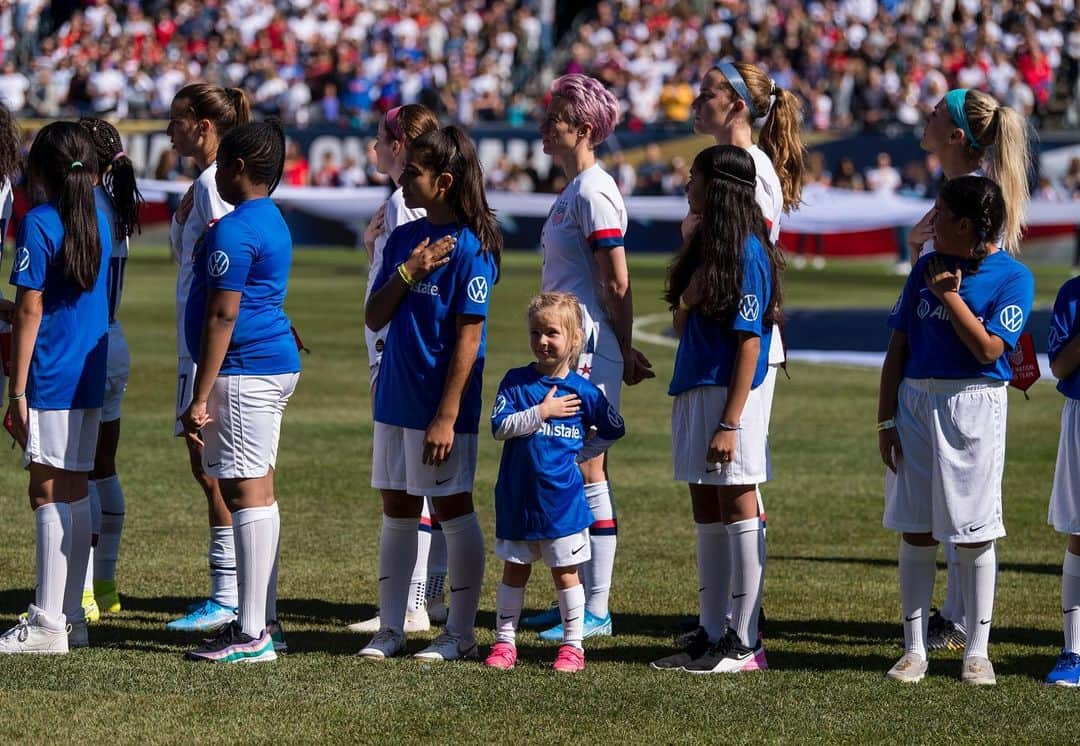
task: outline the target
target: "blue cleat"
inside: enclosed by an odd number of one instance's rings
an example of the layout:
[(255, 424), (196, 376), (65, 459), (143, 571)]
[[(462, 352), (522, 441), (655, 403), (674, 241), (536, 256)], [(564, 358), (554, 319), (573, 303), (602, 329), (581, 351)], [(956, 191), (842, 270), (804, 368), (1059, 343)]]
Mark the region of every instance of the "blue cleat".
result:
[(1063, 650), (1056, 660), (1053, 670), (1049, 673), (1046, 679), (1046, 684), (1069, 687), (1075, 687), (1080, 686), (1080, 655)]
[(166, 628), (171, 631), (184, 632), (211, 632), (217, 630), (237, 619), (237, 609), (223, 606), (211, 599), (207, 599), (188, 608), (189, 613), (185, 616), (167, 623)]
[[(603, 617), (598, 617), (586, 611), (583, 626), (583, 639), (599, 636), (612, 636), (612, 621), (610, 613)], [(561, 623), (539, 633), (539, 638), (544, 641), (551, 642), (561, 642), (563, 638), (563, 627)]]
[(559, 625), (561, 621), (561, 613), (557, 602), (546, 610), (529, 616), (523, 617), (518, 625), (524, 629), (545, 629), (554, 625)]

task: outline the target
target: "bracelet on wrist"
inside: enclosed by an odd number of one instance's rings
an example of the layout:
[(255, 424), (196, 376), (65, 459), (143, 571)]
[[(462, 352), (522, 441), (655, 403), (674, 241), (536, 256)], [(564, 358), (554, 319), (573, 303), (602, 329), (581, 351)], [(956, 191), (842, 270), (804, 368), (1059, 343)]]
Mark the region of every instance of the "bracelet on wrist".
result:
[(876, 427), (876, 431), (880, 433), (881, 432), (887, 430), (896, 428), (896, 424), (894, 419), (890, 418), (877, 423)]
[(693, 307), (685, 301), (681, 294), (678, 300), (678, 309), (683, 312), (689, 312)]
[(411, 288), (415, 286), (416, 282), (405, 266), (404, 261), (397, 266), (397, 272), (406, 285)]
[(12, 401), (24, 399), (26, 395), (25, 391), (19, 394), (9, 393), (8, 397), (9, 401)]
[(717, 429), (721, 431), (726, 431), (730, 432), (734, 431), (738, 431), (742, 429), (741, 424), (732, 425), (721, 421), (718, 426)]

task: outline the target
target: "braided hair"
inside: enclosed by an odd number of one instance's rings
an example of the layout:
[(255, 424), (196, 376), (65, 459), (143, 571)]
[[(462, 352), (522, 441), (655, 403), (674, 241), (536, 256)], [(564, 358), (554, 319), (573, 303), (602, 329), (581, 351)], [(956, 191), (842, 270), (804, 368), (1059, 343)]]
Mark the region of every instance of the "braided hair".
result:
[(82, 118), (78, 122), (88, 133), (95, 147), (101, 172), (100, 180), (116, 213), (115, 230), (119, 237), (127, 238), (141, 230), (139, 215), (140, 207), (144, 200), (138, 188), (134, 166), (129, 156), (124, 152), (120, 134), (112, 124), (102, 119), (94, 118)]
[(978, 242), (972, 250), (972, 272), (976, 271), (982, 260), (988, 255), (988, 246), (999, 242), (1005, 222), (1006, 208), (1001, 188), (991, 179), (980, 176), (964, 176), (950, 180), (943, 186), (939, 196), (957, 218), (967, 218), (973, 225)]
[(284, 169), (286, 144), (284, 131), (280, 119), (271, 118), (263, 122), (254, 122), (240, 125), (230, 130), (221, 141), (217, 153), (218, 163), (227, 162), (238, 158), (244, 161), (245, 171), (253, 183), (268, 185), (268, 194), (272, 194), (281, 181)]

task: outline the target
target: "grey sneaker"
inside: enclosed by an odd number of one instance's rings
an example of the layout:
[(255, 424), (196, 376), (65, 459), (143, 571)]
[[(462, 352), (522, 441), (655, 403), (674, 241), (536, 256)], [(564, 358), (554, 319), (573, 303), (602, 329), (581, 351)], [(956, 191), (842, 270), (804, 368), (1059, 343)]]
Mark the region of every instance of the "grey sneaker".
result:
[(899, 682), (912, 684), (917, 683), (925, 677), (928, 667), (926, 659), (915, 653), (908, 652), (886, 673), (886, 677)]
[(976, 686), (991, 686), (996, 685), (996, 678), (993, 667), (989, 659), (978, 656), (971, 656), (964, 659), (961, 675), (961, 681), (965, 684)]

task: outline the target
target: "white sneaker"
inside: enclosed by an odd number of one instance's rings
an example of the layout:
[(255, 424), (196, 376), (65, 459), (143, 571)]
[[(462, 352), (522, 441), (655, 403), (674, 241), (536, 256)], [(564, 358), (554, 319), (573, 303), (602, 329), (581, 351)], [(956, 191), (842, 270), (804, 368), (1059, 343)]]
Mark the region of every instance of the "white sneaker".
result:
[(976, 686), (989, 686), (996, 685), (996, 676), (992, 665), (988, 658), (977, 656), (971, 656), (964, 659), (961, 674), (961, 681), (965, 684)]
[(426, 612), (429, 619), (429, 623), (434, 624), (442, 625), (446, 623), (448, 616), (448, 608), (445, 602), (445, 597), (441, 595), (436, 597), (428, 598)]
[(73, 622), (68, 625), (68, 649), (83, 648), (89, 647), (88, 630), (88, 626), (85, 619)]
[(429, 646), (415, 655), (417, 659), (436, 662), (480, 658), (475, 640), (465, 640), (460, 636), (446, 631), (435, 638)]
[[(408, 633), (429, 631), (431, 626), (427, 610), (422, 607), (418, 609), (407, 611), (405, 616), (404, 631)], [(376, 615), (375, 617), (348, 625), (346, 629), (358, 633), (375, 633), (381, 629), (380, 617)]]
[(369, 643), (356, 654), (358, 657), (381, 660), (399, 655), (404, 652), (405, 644), (404, 636), (393, 629), (383, 629), (376, 633)]
[(915, 653), (907, 652), (886, 674), (887, 678), (904, 683), (917, 683), (925, 677), (928, 667), (927, 660)]
[(37, 607), (31, 604), (28, 613), (20, 615), (18, 624), (0, 636), (0, 654), (19, 654), (24, 653), (47, 654), (65, 654), (69, 652), (68, 635), (68, 627), (66, 623), (62, 625), (52, 624), (45, 617), (44, 613)]

